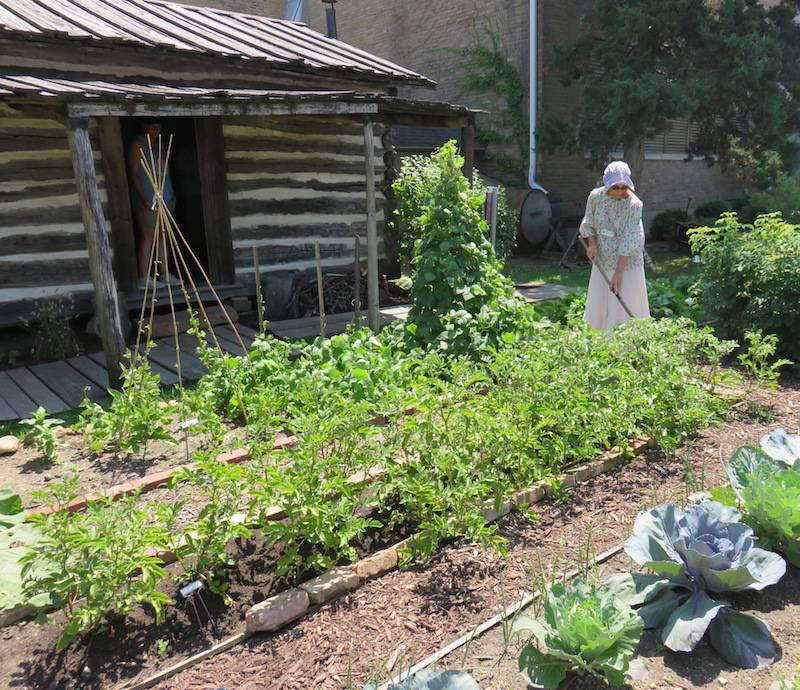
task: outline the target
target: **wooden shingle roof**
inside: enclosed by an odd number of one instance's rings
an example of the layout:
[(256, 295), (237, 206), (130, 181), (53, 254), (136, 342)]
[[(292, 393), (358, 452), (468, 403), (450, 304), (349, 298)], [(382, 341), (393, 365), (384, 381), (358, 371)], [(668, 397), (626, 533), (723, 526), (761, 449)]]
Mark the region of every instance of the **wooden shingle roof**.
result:
[(15, 35), (41, 39), (59, 39), (94, 45), (105, 43), (181, 52), (185, 54), (201, 54), (252, 61), (274, 67), (299, 68), (311, 71), (348, 73), (355, 79), (360, 75), (413, 84), (432, 86), (434, 82), (408, 69), (339, 41), (328, 38), (299, 23), (249, 14), (197, 7), (159, 0), (0, 0), (0, 35)]

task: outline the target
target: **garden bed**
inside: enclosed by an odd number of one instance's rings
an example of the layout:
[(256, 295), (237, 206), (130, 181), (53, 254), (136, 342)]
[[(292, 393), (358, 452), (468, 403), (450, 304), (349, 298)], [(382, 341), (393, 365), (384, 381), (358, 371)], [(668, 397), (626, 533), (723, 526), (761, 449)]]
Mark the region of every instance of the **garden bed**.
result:
[[(253, 638), (162, 683), (157, 688), (179, 690), (200, 687), (262, 687), (286, 690), (313, 688), (339, 690), (346, 686), (349, 665), (357, 688), (373, 674), (383, 679), (422, 659), (519, 598), (521, 591), (531, 591), (530, 567), (538, 563), (562, 563), (566, 571), (577, 560), (591, 527), (594, 548), (599, 551), (618, 544), (629, 533), (637, 511), (672, 498), (682, 502), (691, 491), (723, 482), (722, 460), (741, 444), (756, 442), (761, 435), (782, 424), (794, 430), (800, 405), (800, 383), (789, 382), (775, 394), (756, 392), (753, 399), (770, 406), (775, 420), (765, 424), (744, 409), (737, 418), (706, 431), (682, 446), (671, 459), (653, 449), (620, 470), (579, 485), (566, 505), (547, 503), (535, 507), (539, 520), (532, 523), (516, 512), (500, 520), (500, 534), (509, 540), (509, 556), (504, 558), (464, 541), (445, 548), (427, 564), (392, 573), (314, 611), (286, 630)], [(777, 638), (784, 647), (784, 658), (771, 670), (761, 671), (761, 678), (770, 678), (773, 671), (792, 670), (791, 641)], [(693, 687), (694, 680), (684, 679), (667, 687)], [(725, 678), (737, 672), (726, 666)]]

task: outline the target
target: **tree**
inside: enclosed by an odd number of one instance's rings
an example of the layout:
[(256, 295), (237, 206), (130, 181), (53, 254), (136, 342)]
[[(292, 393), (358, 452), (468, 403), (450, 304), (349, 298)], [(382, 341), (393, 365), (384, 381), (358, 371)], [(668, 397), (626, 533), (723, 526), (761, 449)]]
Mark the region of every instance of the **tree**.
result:
[(579, 40), (555, 47), (552, 66), (562, 73), (564, 84), (577, 84), (582, 90), (583, 101), (570, 123), (545, 112), (538, 133), (541, 149), (588, 152), (592, 168), (604, 164), (612, 151), (622, 148), (636, 178), (643, 171), (645, 138), (668, 129), (670, 119), (686, 119), (699, 125), (700, 133), (687, 154), (718, 159), (723, 166), (732, 165), (742, 171), (746, 161), (757, 168), (774, 167), (790, 134), (797, 126), (798, 93), (797, 83), (798, 27), (793, 21), (797, 0), (787, 0), (769, 12), (755, 0), (597, 0), (594, 12), (584, 19), (585, 32)]

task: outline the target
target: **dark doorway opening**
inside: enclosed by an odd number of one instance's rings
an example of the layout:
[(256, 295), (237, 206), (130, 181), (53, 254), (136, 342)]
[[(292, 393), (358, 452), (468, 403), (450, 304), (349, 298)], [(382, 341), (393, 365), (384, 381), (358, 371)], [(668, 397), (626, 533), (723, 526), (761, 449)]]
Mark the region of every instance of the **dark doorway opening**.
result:
[[(208, 271), (208, 256), (198, 160), (198, 151), (194, 117), (162, 117), (156, 119), (161, 126), (163, 151), (166, 151), (171, 136), (172, 144), (169, 160), (169, 169), (176, 202), (173, 214), (181, 232), (205, 271)], [(127, 160), (134, 139), (142, 133), (143, 118), (123, 117), (120, 121), (123, 149)], [(185, 247), (181, 245), (181, 252), (194, 278), (201, 278), (201, 272)], [(134, 220), (134, 228), (137, 251), (142, 240), (139, 225)], [(128, 178), (128, 187), (131, 194), (131, 203), (137, 203), (138, 196), (132, 187), (132, 181)], [(176, 274), (173, 267), (170, 272)]]

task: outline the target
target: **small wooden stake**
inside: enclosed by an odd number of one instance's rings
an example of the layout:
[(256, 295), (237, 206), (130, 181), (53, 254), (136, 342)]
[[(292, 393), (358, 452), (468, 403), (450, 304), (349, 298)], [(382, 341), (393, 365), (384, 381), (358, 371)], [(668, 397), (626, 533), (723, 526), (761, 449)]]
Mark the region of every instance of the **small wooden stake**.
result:
[(356, 328), (361, 327), (361, 279), (360, 266), (361, 262), (360, 255), (360, 237), (356, 234), (354, 238), (354, 319)]
[(325, 321), (324, 295), (323, 284), (323, 278), (321, 261), (320, 244), (318, 240), (315, 243), (315, 257), (317, 278), (319, 307), (320, 334), (323, 338), (326, 336)]
[(260, 266), (257, 246), (252, 247), (254, 269), (254, 273), (256, 296), (257, 315), (259, 330), (262, 334), (265, 330), (264, 311), (260, 271)]
[(379, 298), (378, 255), (378, 246), (375, 195), (375, 164), (373, 122), (367, 121), (364, 125), (364, 137), (366, 170), (367, 242), (368, 276), (368, 325), (376, 334), (379, 330)]

